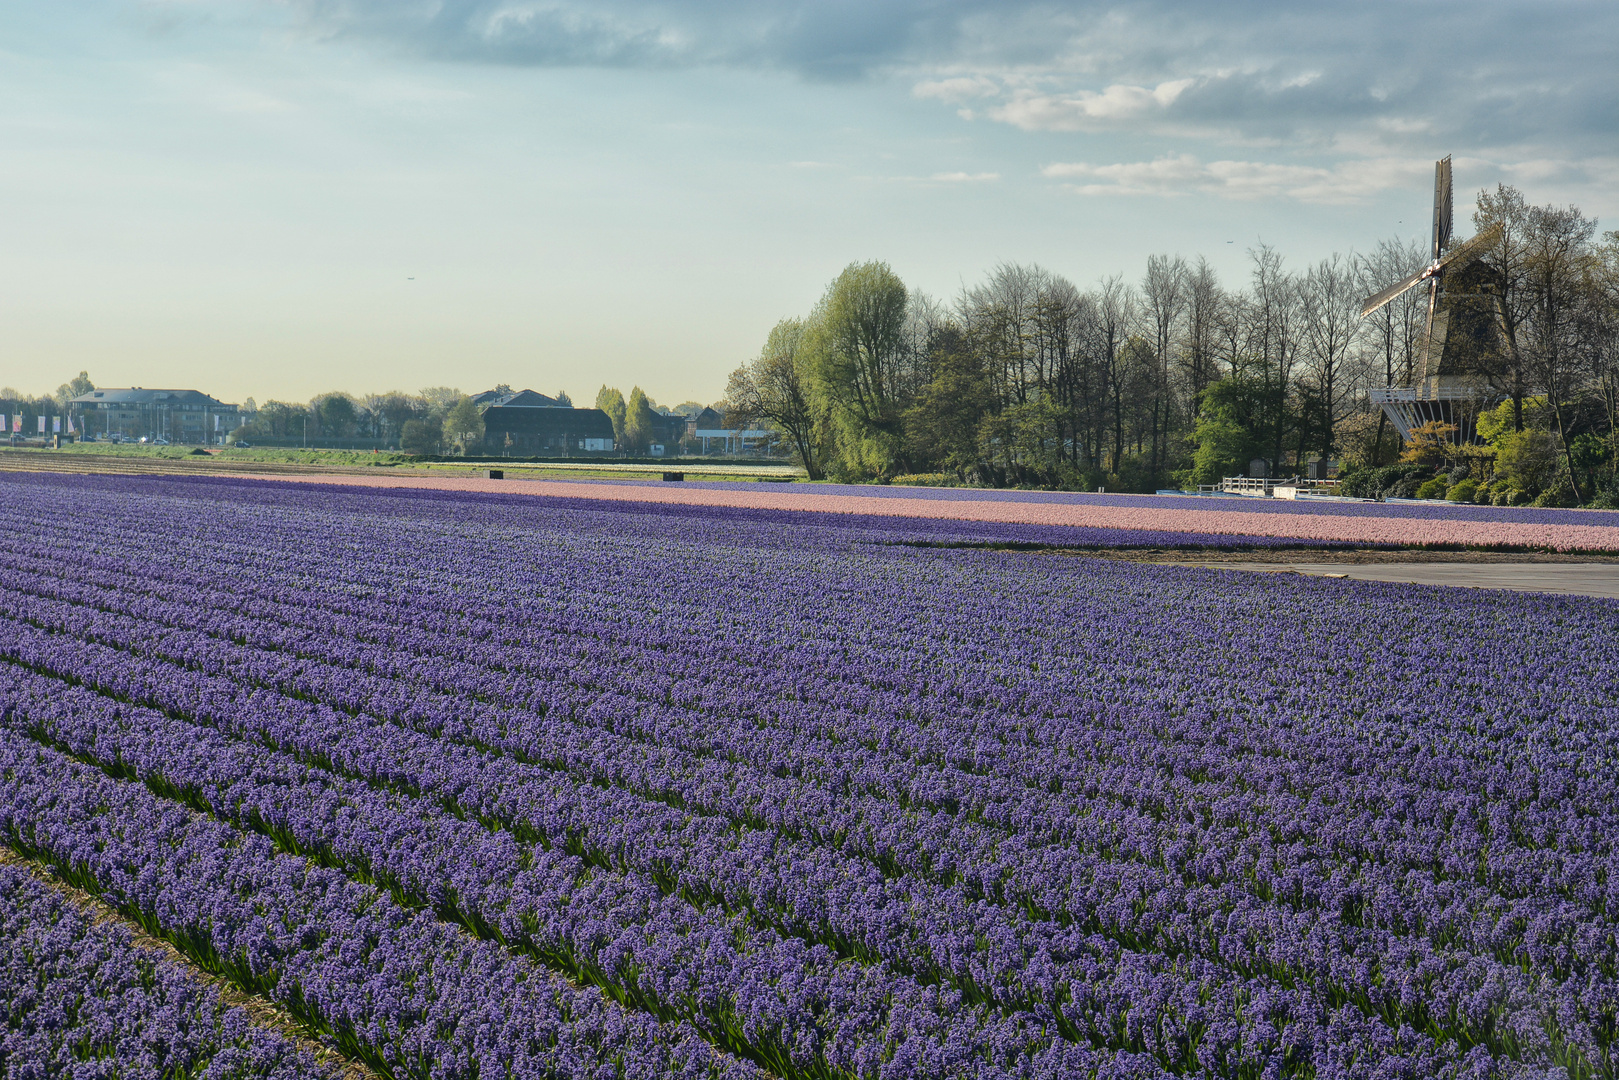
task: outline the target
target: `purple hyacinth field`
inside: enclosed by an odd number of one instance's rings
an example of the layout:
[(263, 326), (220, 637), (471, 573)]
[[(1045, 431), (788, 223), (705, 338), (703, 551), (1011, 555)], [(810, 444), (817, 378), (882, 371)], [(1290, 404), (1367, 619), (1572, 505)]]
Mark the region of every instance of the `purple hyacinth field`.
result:
[(0, 868), (1, 1076), (285, 1076), (309, 1061), (171, 969), (130, 958), (128, 938), (92, 929), (34, 882), (45, 872), (179, 950), (189, 965), (263, 1000), (372, 1075), (400, 1078), (1213, 1078), (1615, 1077), (1619, 1058), (1619, 602), (1158, 566), (1016, 546), (1286, 546), (1278, 540), (236, 480), (0, 474), (11, 526), (0, 538), (0, 840), (32, 870)]

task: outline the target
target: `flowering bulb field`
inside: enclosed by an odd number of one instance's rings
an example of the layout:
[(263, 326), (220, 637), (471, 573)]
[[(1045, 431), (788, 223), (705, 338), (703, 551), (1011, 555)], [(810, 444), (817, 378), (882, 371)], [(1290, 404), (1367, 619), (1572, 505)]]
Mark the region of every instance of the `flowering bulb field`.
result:
[(154, 953), (133, 947), (128, 934), (109, 924), (95, 925), (23, 870), (0, 863), (0, 1018), (5, 1024), (0, 1045), (0, 1068), (6, 1076), (183, 1076), (203, 1078), (260, 1077), (282, 1080), (335, 1076), (277, 1034), (254, 1026), (244, 1010), (227, 1006), (217, 992)]
[[(0, 836), (13, 850), (173, 943), (196, 965), (280, 1005), (328, 1043), (386, 1077), (432, 1077), (1613, 1077), (1619, 987), (1619, 603), (1278, 577), (930, 544), (1051, 539), (1057, 527), (205, 479), (0, 477), (12, 528), (0, 538)], [(16, 873), (0, 877), (0, 918), (10, 941), (53, 919)], [(37, 987), (91, 980), (70, 931), (34, 950)], [(101, 994), (95, 1018), (109, 1032), (142, 1029), (150, 1002)], [(66, 1037), (0, 1045), (19, 1062), (49, 1061)], [(234, 1076), (275, 1076), (283, 1061), (257, 1043)], [(1094, 529), (1086, 543), (1210, 542)], [(186, 1032), (220, 1027), (200, 1004)]]
[(1051, 528), (1061, 532), (1198, 536), (1229, 544), (1256, 536), (1297, 545), (1333, 544), (1522, 551), (1619, 553), (1619, 513), (1582, 510), (1342, 503), (1253, 498), (1091, 495), (1070, 493), (805, 484), (787, 488), (755, 483), (686, 483), (529, 480), (516, 482), (465, 477), (402, 477), (374, 474), (323, 477), (327, 483), (359, 488), (523, 495), (636, 504), (821, 514), (845, 517), (914, 519), (898, 529), (911, 530), (918, 521), (934, 520)]

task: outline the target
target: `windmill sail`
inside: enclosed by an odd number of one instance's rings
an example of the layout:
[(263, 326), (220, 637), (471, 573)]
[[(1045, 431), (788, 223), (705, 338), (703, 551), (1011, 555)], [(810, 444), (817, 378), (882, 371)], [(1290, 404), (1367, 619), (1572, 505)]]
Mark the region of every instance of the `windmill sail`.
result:
[(1451, 156), (1447, 156), (1436, 163), (1433, 226), (1432, 260), (1436, 262), (1449, 247), (1453, 229), (1453, 188), (1451, 168)]
[(1401, 281), (1364, 299), (1360, 315), (1365, 317), (1395, 299), (1400, 295), (1429, 277), (1431, 273), (1431, 267), (1424, 267)]

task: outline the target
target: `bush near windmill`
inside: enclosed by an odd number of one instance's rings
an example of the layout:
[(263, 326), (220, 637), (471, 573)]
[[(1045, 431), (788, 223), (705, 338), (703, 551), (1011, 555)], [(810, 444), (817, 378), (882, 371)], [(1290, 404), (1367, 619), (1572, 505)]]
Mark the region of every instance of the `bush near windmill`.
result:
[[(1505, 402), (1477, 416), (1478, 442), (1469, 444), (1454, 441), (1454, 426), (1433, 422), (1413, 430), (1399, 463), (1380, 469), (1352, 465), (1341, 474), (1340, 493), (1358, 498), (1421, 498), (1504, 506), (1570, 507), (1585, 504), (1607, 509), (1603, 471), (1607, 448), (1604, 441), (1586, 438), (1572, 455), (1550, 423), (1552, 412), (1543, 397), (1525, 399), (1521, 412), (1526, 425), (1521, 429), (1513, 428), (1513, 402)], [(1588, 498), (1581, 500), (1570, 481), (1570, 460), (1583, 478)]]

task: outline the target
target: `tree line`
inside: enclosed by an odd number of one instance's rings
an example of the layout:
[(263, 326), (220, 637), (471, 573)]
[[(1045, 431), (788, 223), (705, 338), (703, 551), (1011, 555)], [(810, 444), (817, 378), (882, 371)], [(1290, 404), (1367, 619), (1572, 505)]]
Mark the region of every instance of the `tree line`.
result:
[[(307, 441), (373, 440), (380, 443), (397, 442), (404, 452), (427, 456), (466, 451), (482, 440), (484, 429), (480, 411), (469, 396), (452, 387), (428, 387), (413, 395), (399, 391), (358, 395), (337, 391), (321, 394), (305, 402), (270, 400), (259, 406), (250, 397), (243, 405), (243, 426), (235, 433), (240, 441), (260, 440), (281, 443), (301, 443)], [(558, 392), (559, 401), (569, 402), (566, 392)], [(496, 391), (510, 392), (511, 387), (502, 385)]]
[[(1138, 279), (1110, 276), (1088, 290), (1038, 266), (1003, 264), (947, 304), (907, 286), (884, 262), (853, 263), (831, 282), (809, 314), (780, 321), (757, 356), (730, 376), (727, 399), (734, 413), (773, 426), (813, 478), (1144, 490), (1209, 482), (1245, 472), (1253, 457), (1290, 471), (1317, 457), (1367, 469), (1391, 466), (1408, 450), (1367, 391), (1410, 383), (1428, 315), (1426, 289), (1415, 288), (1366, 319), (1358, 317), (1361, 298), (1423, 267), (1426, 245), (1387, 239), (1364, 254), (1335, 254), (1296, 271), (1269, 245), (1250, 250), (1247, 280), (1234, 287), (1222, 282), (1206, 260), (1154, 254)], [(1531, 206), (1516, 189), (1504, 186), (1480, 195), (1475, 225), (1503, 224), (1502, 236), (1485, 257), (1493, 269), (1490, 354), (1479, 370), (1505, 401), (1513, 431), (1540, 424), (1557, 442), (1565, 482), (1582, 498), (1614, 476), (1619, 412), (1619, 233), (1603, 234), (1575, 207)]]
[(5, 418), (0, 427), (9, 432), (11, 428), (11, 417), (20, 416), (24, 419), (23, 434), (37, 433), (37, 418), (46, 417), (48, 427), (52, 419), (67, 416), (68, 402), (73, 398), (96, 389), (86, 371), (81, 371), (76, 377), (63, 384), (53, 393), (31, 395), (13, 387), (0, 387), (0, 415)]

